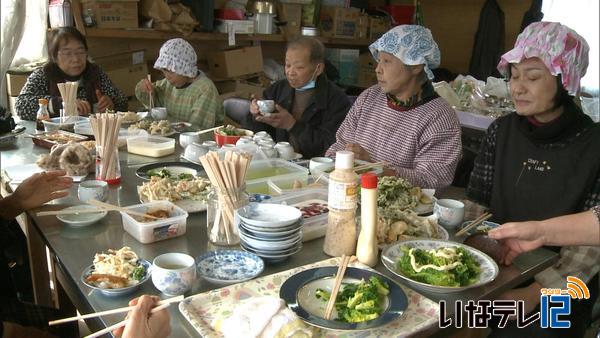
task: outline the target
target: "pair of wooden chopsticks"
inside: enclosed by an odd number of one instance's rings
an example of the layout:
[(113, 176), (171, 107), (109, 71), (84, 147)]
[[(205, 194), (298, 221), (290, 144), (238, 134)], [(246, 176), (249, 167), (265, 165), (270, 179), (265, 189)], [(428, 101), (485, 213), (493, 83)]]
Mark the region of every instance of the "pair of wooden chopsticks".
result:
[(369, 163), (360, 165), (353, 168), (354, 172), (358, 171), (365, 170), (373, 168), (382, 167), (389, 165), (389, 163), (384, 161), (379, 161), (381, 162)]
[(338, 293), (347, 267), (351, 260), (353, 260), (354, 256), (349, 256), (343, 255), (341, 258), (340, 264), (338, 267), (338, 269), (330, 297), (326, 307), (325, 314), (325, 319), (330, 320), (332, 312), (334, 308), (336, 298)]
[(212, 128), (207, 129), (196, 132), (196, 135), (200, 135), (206, 133), (223, 128), (224, 126), (222, 125), (220, 126), (219, 126)]
[[(98, 317), (108, 315), (128, 312), (134, 309), (135, 305), (126, 307), (110, 310), (88, 314), (71, 317), (52, 321), (48, 323), (49, 326), (56, 325), (78, 320)], [(184, 298), (183, 294), (179, 296), (159, 301), (156, 307), (151, 310), (151, 313), (155, 313), (169, 306), (170, 304), (182, 301)], [(101, 330), (86, 336), (86, 338), (94, 338), (110, 332), (118, 328), (123, 326), (127, 324), (128, 319), (125, 320)]]
[(94, 199), (87, 201), (88, 204), (98, 207), (98, 209), (76, 209), (70, 210), (48, 211), (38, 212), (37, 216), (63, 215), (70, 214), (91, 213), (95, 213), (103, 211), (120, 211), (126, 213), (130, 215), (143, 217), (151, 219), (161, 219), (161, 218), (147, 214), (138, 212), (118, 206), (98, 201)]
[[(152, 90), (149, 94), (149, 113), (154, 107), (153, 92)], [(152, 85), (151, 74), (147, 74), (147, 79), (150, 83), (152, 87)]]
[(485, 212), (487, 213), (482, 214), (468, 225), (463, 228), (457, 232), (456, 232), (455, 236), (461, 236), (463, 235), (471, 229), (479, 225), (483, 222), (492, 217), (492, 215), (493, 214)]

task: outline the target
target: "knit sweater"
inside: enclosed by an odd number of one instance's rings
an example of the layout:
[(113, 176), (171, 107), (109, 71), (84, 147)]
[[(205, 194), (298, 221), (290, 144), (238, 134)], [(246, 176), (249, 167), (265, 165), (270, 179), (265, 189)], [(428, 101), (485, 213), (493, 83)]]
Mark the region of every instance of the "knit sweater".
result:
[[(172, 120), (190, 122), (196, 127), (203, 129), (214, 127), (222, 124), (224, 117), (223, 103), (213, 82), (202, 73), (189, 86), (182, 88), (178, 88), (169, 83), (167, 79), (163, 79), (153, 83), (154, 95), (153, 100), (154, 106), (166, 107), (168, 115)], [(137, 85), (135, 91), (137, 99), (148, 108), (149, 106), (149, 95), (141, 90), (141, 80)]]
[(405, 111), (399, 111), (389, 107), (386, 95), (376, 84), (364, 91), (357, 99), (336, 134), (336, 142), (327, 150), (326, 156), (334, 156), (336, 151), (343, 150), (347, 144), (357, 143), (368, 152), (372, 160), (389, 162), (398, 176), (405, 178), (415, 185), (425, 188), (442, 188), (450, 185), (453, 179), (455, 170), (461, 154), (461, 131), (456, 113), (442, 98), (437, 97)]
[[(61, 107), (62, 99), (58, 96), (52, 95), (51, 80), (45, 70), (45, 68), (39, 68), (29, 76), (16, 101), (15, 109), (20, 118), (24, 120), (35, 120), (38, 108), (38, 99), (43, 98), (47, 99), (50, 103), (48, 108), (52, 116), (58, 116)], [(94, 64), (88, 64), (88, 67), (93, 67), (98, 72), (99, 84), (99, 90), (104, 94), (110, 97), (113, 102), (115, 111), (127, 111), (127, 99), (121, 91), (117, 88), (103, 71), (99, 67)], [(92, 104), (96, 102), (95, 93), (88, 93), (86, 90), (86, 83), (82, 83), (84, 79), (79, 79), (80, 83), (77, 92), (77, 99), (86, 100)], [(54, 92), (59, 91), (55, 88)]]

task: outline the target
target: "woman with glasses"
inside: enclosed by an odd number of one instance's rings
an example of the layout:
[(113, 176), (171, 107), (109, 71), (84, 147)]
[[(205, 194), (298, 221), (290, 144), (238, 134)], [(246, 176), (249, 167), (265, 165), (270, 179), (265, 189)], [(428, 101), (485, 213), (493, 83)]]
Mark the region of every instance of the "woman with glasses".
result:
[(108, 109), (127, 110), (127, 99), (119, 89), (115, 87), (106, 74), (95, 64), (88, 61), (88, 47), (84, 36), (75, 27), (63, 27), (50, 32), (48, 44), (49, 60), (44, 66), (36, 70), (31, 74), (17, 99), (15, 107), (18, 115), (25, 120), (35, 120), (38, 107), (38, 99), (45, 98), (49, 101), (48, 109), (51, 116), (58, 116), (63, 103), (57, 84), (72, 81), (80, 82), (77, 93), (77, 110), (80, 115), (85, 116), (97, 112), (102, 112)]

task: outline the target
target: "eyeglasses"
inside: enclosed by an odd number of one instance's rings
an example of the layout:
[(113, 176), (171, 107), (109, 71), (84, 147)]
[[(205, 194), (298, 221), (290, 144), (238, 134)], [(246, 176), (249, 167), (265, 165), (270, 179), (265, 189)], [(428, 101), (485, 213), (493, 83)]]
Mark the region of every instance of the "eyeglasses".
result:
[(58, 54), (63, 57), (68, 59), (77, 58), (83, 58), (87, 57), (87, 51), (58, 51)]

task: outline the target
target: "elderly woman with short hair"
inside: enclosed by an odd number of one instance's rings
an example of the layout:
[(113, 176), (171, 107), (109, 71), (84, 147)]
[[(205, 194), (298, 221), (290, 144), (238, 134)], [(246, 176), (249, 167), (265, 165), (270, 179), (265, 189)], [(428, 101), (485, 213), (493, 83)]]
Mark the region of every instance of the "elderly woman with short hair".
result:
[(101, 68), (88, 60), (88, 46), (85, 38), (75, 27), (61, 27), (50, 32), (48, 42), (49, 61), (42, 67), (34, 71), (28, 78), (26, 83), (16, 101), (15, 110), (20, 117), (25, 120), (35, 120), (38, 107), (38, 99), (44, 98), (49, 101), (48, 110), (52, 116), (58, 116), (63, 104), (57, 84), (69, 81), (75, 81), (79, 83), (76, 105), (79, 115), (86, 115), (96, 112), (103, 112), (107, 109), (127, 110), (127, 99), (123, 94), (111, 81)]
[(369, 161), (387, 161), (391, 167), (384, 174), (403, 177), (415, 185), (425, 188), (442, 188), (450, 185), (461, 154), (460, 126), (455, 112), (446, 102), (435, 93), (431, 81), (433, 77), (431, 70), (440, 64), (440, 52), (429, 30), (421, 26), (402, 25), (391, 29), (369, 47), (373, 56), (378, 62), (376, 70), (378, 84), (367, 89), (358, 97), (338, 131), (336, 137), (336, 141), (327, 152), (327, 156), (334, 156), (336, 151), (345, 149), (353, 151), (358, 159)]

